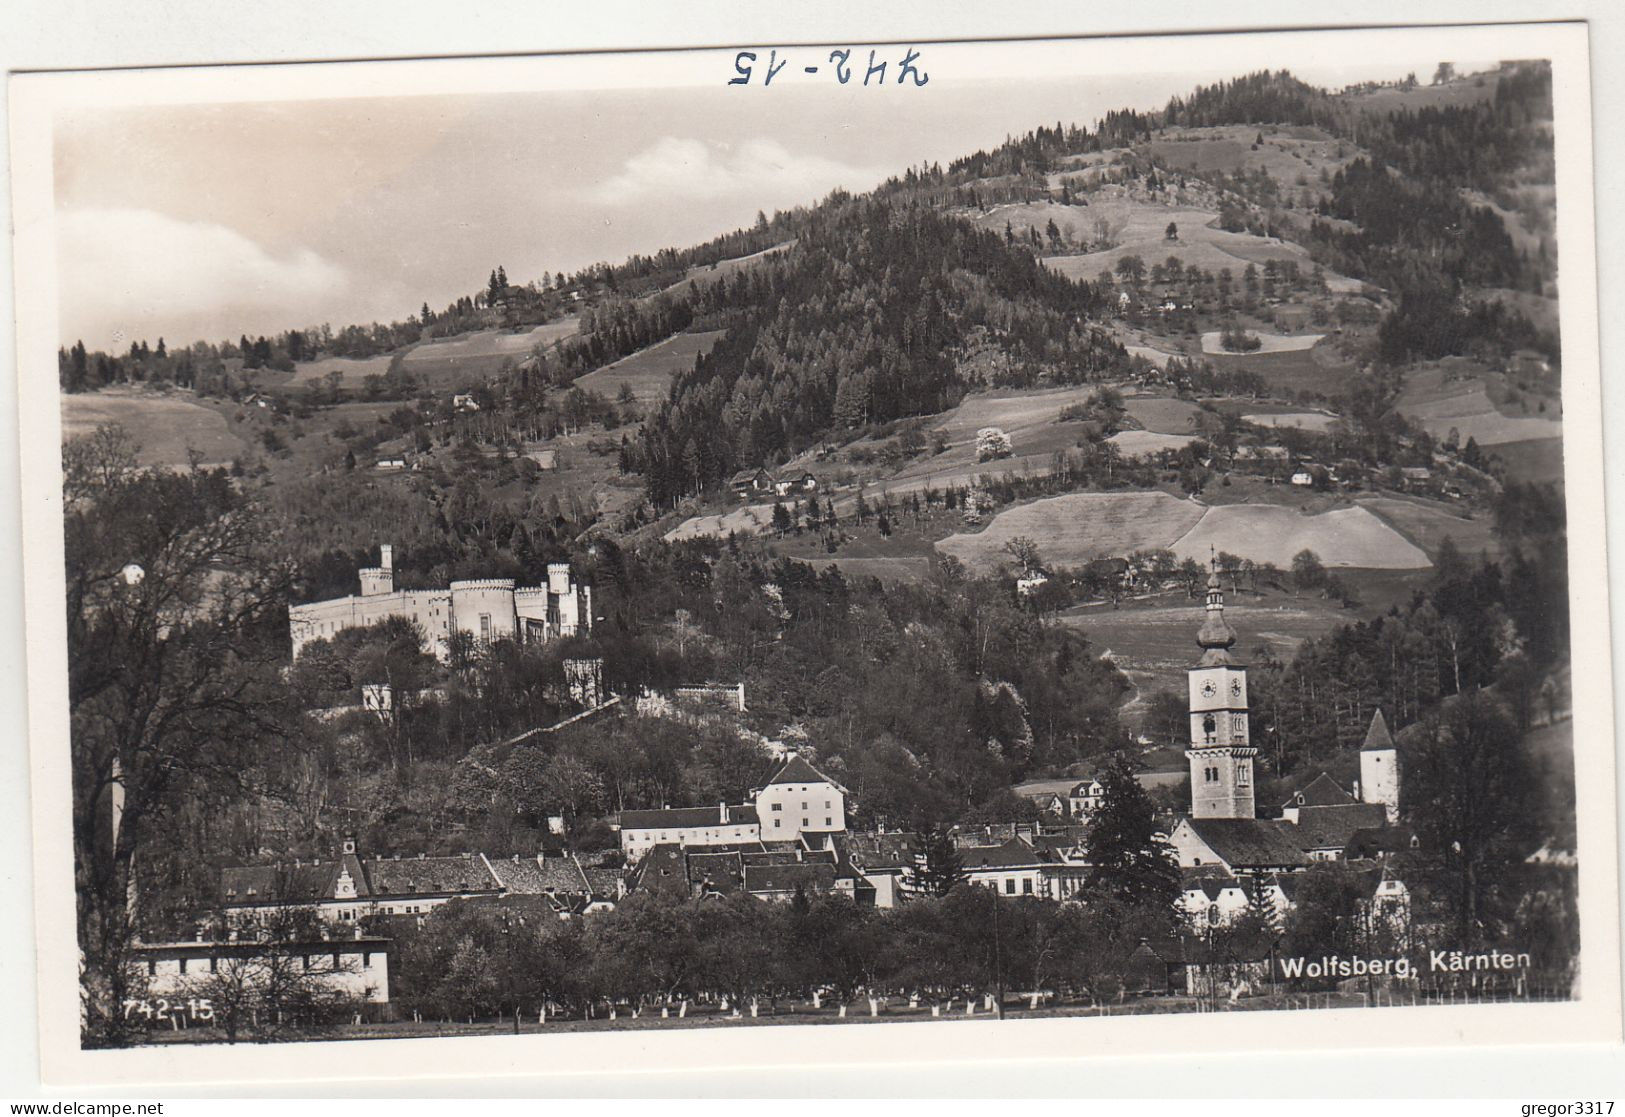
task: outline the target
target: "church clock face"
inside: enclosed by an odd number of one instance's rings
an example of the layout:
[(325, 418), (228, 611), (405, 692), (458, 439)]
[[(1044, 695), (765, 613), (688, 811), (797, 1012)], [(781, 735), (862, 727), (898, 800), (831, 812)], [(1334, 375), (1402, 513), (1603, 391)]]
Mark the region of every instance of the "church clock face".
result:
[(1217, 693), (1217, 688), (1212, 680), (1207, 680), (1202, 684), (1201, 693), (1204, 697), (1211, 698)]
[(1232, 680), (1230, 684), (1230, 693), (1233, 698), (1240, 698), (1242, 691), (1242, 684), (1239, 678)]

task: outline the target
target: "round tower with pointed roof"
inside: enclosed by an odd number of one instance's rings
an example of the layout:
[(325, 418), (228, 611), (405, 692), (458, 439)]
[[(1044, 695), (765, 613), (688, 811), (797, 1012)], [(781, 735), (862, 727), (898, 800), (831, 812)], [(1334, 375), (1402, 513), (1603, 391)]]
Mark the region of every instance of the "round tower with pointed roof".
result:
[(1191, 772), (1192, 818), (1256, 818), (1253, 759), (1258, 751), (1250, 745), (1246, 668), (1229, 654), (1238, 637), (1225, 618), (1223, 593), (1215, 558), (1208, 577), (1204, 620), (1196, 637), (1203, 654), (1188, 673), (1191, 746), (1186, 752)]

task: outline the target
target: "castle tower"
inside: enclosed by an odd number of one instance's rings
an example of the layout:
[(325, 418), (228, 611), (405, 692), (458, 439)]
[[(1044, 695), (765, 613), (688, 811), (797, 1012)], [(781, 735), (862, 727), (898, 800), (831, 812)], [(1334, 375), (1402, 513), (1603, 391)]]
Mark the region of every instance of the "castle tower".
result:
[(1246, 669), (1229, 656), (1237, 636), (1223, 615), (1223, 595), (1215, 562), (1208, 578), (1204, 621), (1196, 639), (1203, 652), (1198, 664), (1188, 671), (1191, 747), (1185, 751), (1190, 763), (1193, 818), (1256, 818), (1253, 763), (1257, 750), (1250, 745)]
[(1360, 779), (1357, 798), (1363, 803), (1380, 803), (1385, 805), (1388, 823), (1393, 826), (1398, 820), (1401, 772), (1397, 750), (1382, 713), (1378, 708), (1373, 717), (1359, 755), (1360, 763)]
[(381, 563), (379, 567), (371, 568), (363, 568), (359, 571), (361, 595), (366, 597), (388, 594), (394, 592), (393, 579), (392, 546), (384, 543), (381, 547)]

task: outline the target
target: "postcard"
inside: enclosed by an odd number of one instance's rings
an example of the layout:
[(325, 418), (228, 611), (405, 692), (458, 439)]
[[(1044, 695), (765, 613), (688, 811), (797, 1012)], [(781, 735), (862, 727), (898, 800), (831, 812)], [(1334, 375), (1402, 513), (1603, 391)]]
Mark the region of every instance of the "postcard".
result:
[(287, 1077), (395, 1077), (675, 1066), (865, 1064), (1113, 1053), (1603, 1041), (1620, 1037), (1617, 863), (1586, 31), (1582, 23), (999, 42), (744, 43), (722, 50), (22, 74), (11, 85), (41, 1041), (47, 1082), (174, 1084)]

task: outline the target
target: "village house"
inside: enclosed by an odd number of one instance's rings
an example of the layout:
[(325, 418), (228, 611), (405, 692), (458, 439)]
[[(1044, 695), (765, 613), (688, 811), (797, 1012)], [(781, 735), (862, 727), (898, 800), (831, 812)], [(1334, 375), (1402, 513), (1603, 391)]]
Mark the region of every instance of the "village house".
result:
[(618, 891), (612, 884), (608, 891), (590, 881), (575, 856), (561, 849), (494, 859), (478, 852), (453, 856), (359, 857), (354, 838), (345, 838), (339, 857), (226, 868), (221, 873), (219, 909), (229, 922), (277, 910), (309, 908), (325, 923), (353, 923), (371, 916), (423, 916), (452, 899), (490, 899), (518, 895), (545, 895), (557, 898), (559, 914), (571, 914), (614, 902)]
[(658, 844), (675, 844), (681, 847), (734, 844), (755, 841), (795, 842), (805, 838), (809, 847), (828, 846), (830, 837), (846, 832), (845, 789), (818, 771), (798, 754), (790, 755), (764, 787), (757, 789), (750, 804), (622, 812), (614, 825), (618, 829), (622, 851), (631, 862)]
[(131, 947), (129, 967), (150, 1001), (207, 997), (210, 980), (240, 981), (250, 987), (277, 980), (277, 967), (295, 967), (301, 981), (367, 1006), (382, 1006), (390, 1001), (391, 939), (362, 935), (357, 932), (303, 942), (270, 944), (236, 934), (224, 939), (205, 938), (201, 933), (194, 941), (136, 943)]
[(776, 495), (781, 497), (796, 494), (805, 494), (817, 491), (819, 483), (811, 473), (804, 470), (788, 470), (772, 480), (772, 486)]
[(756, 467), (741, 470), (732, 475), (728, 482), (729, 487), (740, 499), (746, 499), (755, 494), (770, 491), (775, 487), (773, 479), (764, 468)]

